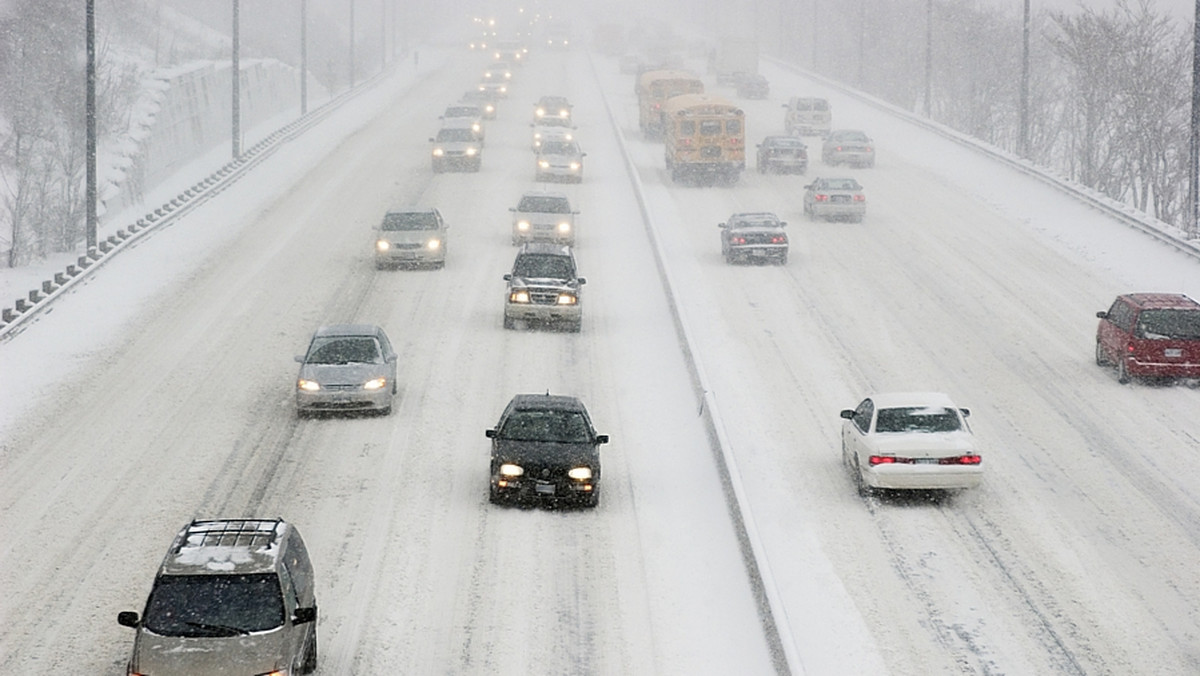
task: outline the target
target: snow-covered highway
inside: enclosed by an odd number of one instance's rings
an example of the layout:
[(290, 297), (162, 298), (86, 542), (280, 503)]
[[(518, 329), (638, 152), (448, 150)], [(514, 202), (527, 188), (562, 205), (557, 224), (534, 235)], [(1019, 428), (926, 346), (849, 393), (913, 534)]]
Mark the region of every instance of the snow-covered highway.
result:
[[(477, 82), (482, 57), (455, 50), (421, 56), (429, 70), (359, 124), (346, 110), (291, 144), (183, 221), (145, 239), (0, 348), (4, 437), (0, 458), (1, 673), (122, 673), (133, 634), (115, 623), (117, 611), (140, 609), (158, 563), (177, 528), (194, 517), (281, 516), (297, 524), (311, 548), (319, 582), (321, 674), (433, 673), (766, 674), (774, 671), (675, 328), (621, 149), (629, 150), (678, 300), (737, 464), (779, 601), (780, 624), (799, 657), (796, 674), (1190, 674), (1200, 669), (1200, 468), (1200, 392), (1193, 386), (1124, 385), (1091, 362), (1096, 312), (1125, 291), (1181, 291), (1200, 298), (1200, 265), (1029, 179), (787, 72), (767, 67), (773, 98), (745, 104), (751, 142), (781, 127), (783, 98), (805, 92), (831, 98), (836, 126), (867, 129), (880, 147), (877, 168), (850, 171), (866, 186), (870, 203), (862, 224), (807, 222), (800, 211), (801, 177), (746, 175), (732, 188), (675, 187), (664, 174), (660, 147), (639, 137), (630, 78), (611, 60), (576, 52), (534, 55), (489, 129), (481, 174), (431, 174), (427, 147), (441, 109)], [(578, 257), (586, 284), (582, 334), (501, 329), (502, 277), (512, 263), (508, 208), (534, 183), (528, 124), (534, 99), (557, 92), (572, 99), (587, 160), (584, 184), (564, 187), (580, 211)], [(988, 471), (982, 488), (937, 501), (858, 497), (840, 461), (838, 413), (874, 390), (941, 389), (969, 408)], [(513, 393), (547, 391), (580, 395), (612, 443), (603, 449), (602, 505), (594, 512), (505, 509), (487, 505), (487, 428)], [(358, 320), (384, 325), (401, 354), (401, 391), (390, 417), (297, 420), (291, 408), (294, 361), (316, 325)], [(451, 223), (448, 265), (440, 271), (374, 271), (370, 232), (388, 206), (437, 205)], [(788, 221), (793, 253), (788, 267), (724, 265), (716, 223), (742, 210), (772, 210)], [(828, 173), (815, 154), (807, 177)]]

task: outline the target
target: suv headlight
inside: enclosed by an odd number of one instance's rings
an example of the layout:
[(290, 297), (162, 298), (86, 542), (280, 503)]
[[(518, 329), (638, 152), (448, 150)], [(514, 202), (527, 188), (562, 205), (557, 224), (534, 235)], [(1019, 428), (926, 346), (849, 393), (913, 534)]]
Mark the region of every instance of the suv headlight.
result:
[(538, 164), (540, 168), (541, 168), (545, 169), (550, 167), (550, 165), (549, 161), (545, 160), (539, 160)]
[(387, 378), (381, 377), (367, 381), (363, 386), (364, 390), (373, 391), (378, 390), (387, 386)]
[(574, 305), (577, 301), (577, 297), (572, 293), (559, 293), (557, 300), (557, 305)]
[(567, 221), (562, 221), (557, 225), (559, 233), (566, 233), (570, 232), (571, 228), (571, 224)]
[(433, 156), (438, 157), (440, 157), (444, 155), (444, 150), (440, 147), (435, 147), (432, 152)]
[(478, 153), (478, 149), (474, 147), (470, 147), (466, 149), (466, 155), (469, 156), (474, 156)]
[(500, 475), (510, 477), (522, 476), (524, 473), (523, 467), (510, 463), (505, 463), (500, 466), (499, 471)]
[(516, 225), (517, 229), (522, 232), (527, 231), (531, 228), (531, 223), (527, 220), (519, 220)]
[(524, 289), (518, 289), (510, 292), (509, 302), (514, 303), (529, 303), (530, 299), (529, 292)]
[(319, 383), (315, 381), (303, 379), (298, 379), (298, 389), (310, 392), (319, 391), (321, 388)]
[(376, 241), (376, 249), (381, 252), (389, 250), (390, 246), (390, 242), (381, 239)]
[(572, 479), (579, 481), (582, 481), (591, 479), (593, 475), (592, 470), (588, 467), (577, 467), (572, 469), (568, 472), (568, 476)]
[(574, 161), (569, 164), (569, 168), (573, 171), (578, 171), (581, 167), (581, 163), (577, 161)]
[(426, 243), (426, 247), (431, 250), (438, 250), (441, 246), (441, 241), (438, 239), (431, 239)]

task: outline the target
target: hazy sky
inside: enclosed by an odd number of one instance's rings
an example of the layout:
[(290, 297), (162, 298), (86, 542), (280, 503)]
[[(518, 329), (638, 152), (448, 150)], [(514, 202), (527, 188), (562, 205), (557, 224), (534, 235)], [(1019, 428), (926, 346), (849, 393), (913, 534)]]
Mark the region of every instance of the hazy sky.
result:
[[(1099, 10), (1107, 10), (1116, 6), (1118, 0), (1031, 0), (1031, 8), (1038, 9), (1072, 10), (1081, 7), (1087, 7)], [(1196, 5), (1195, 0), (1151, 0), (1151, 6), (1181, 19), (1189, 19), (1193, 17)], [(1023, 0), (992, 0), (998, 4), (1011, 4), (1019, 8), (1023, 7)], [(1136, 6), (1137, 0), (1130, 0), (1131, 6)]]

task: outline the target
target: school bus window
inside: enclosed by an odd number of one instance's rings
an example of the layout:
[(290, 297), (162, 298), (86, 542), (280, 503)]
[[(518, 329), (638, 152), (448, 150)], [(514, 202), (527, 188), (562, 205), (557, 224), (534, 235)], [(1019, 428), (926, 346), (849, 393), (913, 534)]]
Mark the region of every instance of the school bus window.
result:
[(680, 137), (689, 137), (695, 135), (695, 121), (680, 121), (678, 127)]
[(742, 126), (740, 120), (731, 120), (726, 122), (726, 129), (728, 134), (733, 135), (740, 134)]
[(722, 122), (719, 120), (704, 120), (706, 121), (701, 121), (700, 132), (702, 136), (711, 136), (720, 135), (722, 132)]

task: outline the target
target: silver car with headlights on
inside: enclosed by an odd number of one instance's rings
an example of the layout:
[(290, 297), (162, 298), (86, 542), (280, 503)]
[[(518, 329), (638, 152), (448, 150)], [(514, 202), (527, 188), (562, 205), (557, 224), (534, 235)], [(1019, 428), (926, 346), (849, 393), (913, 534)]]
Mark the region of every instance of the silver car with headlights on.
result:
[(578, 276), (573, 252), (568, 246), (539, 242), (523, 244), (518, 251), (511, 273), (503, 275), (507, 283), (504, 322), (505, 329), (515, 329), (518, 321), (564, 326), (571, 332), (580, 332), (582, 319), (580, 296), (581, 288), (586, 282), (585, 278)]
[(579, 212), (572, 210), (569, 198), (564, 193), (545, 191), (528, 191), (522, 195), (516, 207), (509, 208), (513, 212), (512, 233), (512, 241), (514, 245), (530, 241), (546, 241), (569, 245), (575, 245), (575, 217)]
[(387, 335), (381, 327), (367, 324), (340, 324), (320, 327), (313, 335), (306, 353), (295, 358), (301, 364), (296, 384), (296, 413), (301, 416), (321, 412), (354, 411), (373, 411), (385, 415), (390, 413), (397, 388), (397, 356)]
[(432, 265), (439, 268), (444, 266), (446, 258), (446, 244), (448, 227), (439, 211), (433, 207), (429, 209), (393, 210), (386, 213), (376, 233), (375, 244), (375, 262), (378, 269), (407, 265)]

